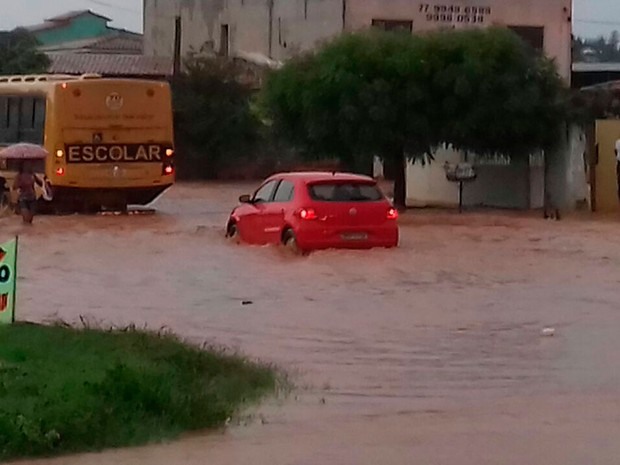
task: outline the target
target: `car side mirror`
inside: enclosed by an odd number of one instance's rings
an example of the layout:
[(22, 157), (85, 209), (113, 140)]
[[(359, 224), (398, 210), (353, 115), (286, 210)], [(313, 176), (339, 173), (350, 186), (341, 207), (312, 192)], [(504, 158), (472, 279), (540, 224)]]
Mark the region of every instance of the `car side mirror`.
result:
[(249, 195), (241, 195), (239, 198), (239, 202), (242, 203), (251, 203), (251, 196)]

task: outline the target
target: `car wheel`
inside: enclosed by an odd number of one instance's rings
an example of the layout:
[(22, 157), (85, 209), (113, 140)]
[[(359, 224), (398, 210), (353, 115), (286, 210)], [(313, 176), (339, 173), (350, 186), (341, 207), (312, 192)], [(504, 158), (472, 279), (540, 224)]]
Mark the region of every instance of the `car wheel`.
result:
[(308, 255), (300, 249), (297, 243), (297, 240), (292, 230), (288, 230), (284, 236), (283, 244), (286, 250), (294, 255), (300, 256), (301, 255)]
[(237, 225), (233, 222), (232, 222), (228, 225), (227, 229), (226, 236), (230, 241), (235, 242), (239, 242), (239, 234)]

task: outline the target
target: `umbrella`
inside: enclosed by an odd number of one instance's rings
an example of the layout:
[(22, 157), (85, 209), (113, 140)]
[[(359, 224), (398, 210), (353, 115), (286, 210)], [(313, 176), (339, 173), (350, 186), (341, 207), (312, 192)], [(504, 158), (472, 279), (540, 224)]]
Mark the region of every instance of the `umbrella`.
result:
[(28, 160), (45, 159), (50, 153), (43, 147), (37, 144), (25, 143), (19, 143), (0, 150), (0, 159)]

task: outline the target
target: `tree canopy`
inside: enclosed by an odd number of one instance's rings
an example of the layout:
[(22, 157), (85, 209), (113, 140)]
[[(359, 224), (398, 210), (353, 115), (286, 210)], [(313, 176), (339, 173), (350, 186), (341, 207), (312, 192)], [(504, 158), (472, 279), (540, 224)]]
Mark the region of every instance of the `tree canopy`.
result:
[(37, 51), (38, 42), (34, 36), (24, 29), (17, 29), (13, 31), (0, 31), (0, 75), (34, 74), (38, 74), (47, 72), (50, 63), (48, 58), (44, 53)]
[(308, 156), (338, 156), (350, 166), (357, 166), (375, 154), (396, 164), (395, 203), (405, 205), (405, 160), (432, 159), (433, 150), (443, 144), (451, 144), (457, 149), (483, 154), (500, 153), (524, 158), (534, 151), (551, 147), (556, 141), (565, 117), (564, 86), (552, 62), (534, 52), (513, 33), (505, 29), (493, 28), (484, 30), (443, 31), (421, 36), (375, 31), (343, 35), (319, 49), (292, 60), (270, 77), (262, 94), (262, 103), (276, 132), (307, 151)]
[(250, 107), (252, 89), (239, 81), (238, 77), (242, 72), (234, 62), (223, 58), (198, 58), (190, 56), (186, 62), (186, 72), (174, 83), (175, 128), (179, 144), (184, 149), (185, 164), (179, 167), (181, 174), (188, 177), (213, 178), (213, 174), (231, 159), (238, 159), (258, 137), (260, 124)]

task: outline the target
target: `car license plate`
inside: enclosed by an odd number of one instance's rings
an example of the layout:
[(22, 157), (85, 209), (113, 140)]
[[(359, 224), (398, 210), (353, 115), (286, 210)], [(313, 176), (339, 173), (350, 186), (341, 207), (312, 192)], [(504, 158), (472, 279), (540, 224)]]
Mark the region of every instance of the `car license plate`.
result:
[(366, 233), (345, 233), (341, 235), (341, 238), (346, 241), (360, 241), (367, 240), (368, 238), (368, 234)]

